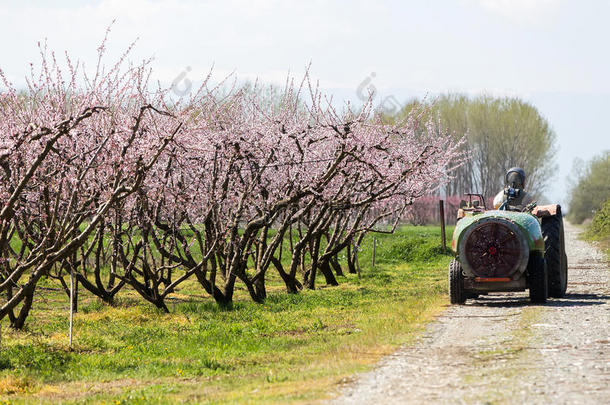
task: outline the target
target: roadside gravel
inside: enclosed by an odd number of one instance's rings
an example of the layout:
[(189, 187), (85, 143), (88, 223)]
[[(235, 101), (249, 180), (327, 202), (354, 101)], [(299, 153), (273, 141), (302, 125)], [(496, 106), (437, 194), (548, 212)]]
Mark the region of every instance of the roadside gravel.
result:
[(544, 305), (530, 305), (527, 293), (496, 293), (469, 301), (464, 306), (451, 306), (433, 323), (413, 346), (406, 347), (383, 359), (373, 371), (357, 376), (355, 381), (340, 386), (337, 398), (330, 402), (336, 404), (390, 403), (512, 404), (532, 403), (573, 404), (610, 404), (610, 269), (602, 254), (589, 244), (578, 239), (579, 229), (566, 223), (566, 246), (569, 265), (569, 280), (567, 296), (562, 299), (551, 299)]

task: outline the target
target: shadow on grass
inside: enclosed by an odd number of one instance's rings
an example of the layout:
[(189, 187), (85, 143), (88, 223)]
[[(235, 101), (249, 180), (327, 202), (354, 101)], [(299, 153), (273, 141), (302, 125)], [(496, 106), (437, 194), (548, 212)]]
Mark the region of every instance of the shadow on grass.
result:
[(566, 307), (587, 306), (607, 304), (610, 299), (610, 295), (598, 294), (580, 294), (574, 293), (572, 294), (567, 294), (562, 298), (549, 298), (546, 304), (536, 304), (530, 302), (529, 297), (523, 296), (510, 297), (504, 296), (481, 296), (474, 300), (467, 301), (472, 305), (475, 306), (502, 307), (518, 307), (538, 305), (553, 307)]

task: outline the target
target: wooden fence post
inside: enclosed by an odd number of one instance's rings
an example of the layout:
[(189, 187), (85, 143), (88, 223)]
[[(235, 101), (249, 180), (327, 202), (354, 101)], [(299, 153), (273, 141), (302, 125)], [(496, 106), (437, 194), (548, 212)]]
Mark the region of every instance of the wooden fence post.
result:
[(444, 204), (444, 200), (439, 200), (440, 225), (441, 227), (441, 242), (442, 252), (445, 253), (446, 251), (446, 242), (445, 225)]
[(357, 275), (359, 280), (361, 279), (361, 275), (359, 263), (358, 259), (358, 255), (359, 245), (355, 244), (354, 245), (354, 250), (355, 262), (355, 266), (357, 271)]
[(73, 336), (73, 325), (74, 303), (74, 271), (71, 267), (70, 278), (70, 305), (69, 328), (69, 345), (70, 349), (72, 348)]
[(376, 247), (376, 238), (374, 235), (373, 239), (373, 243), (372, 258), (372, 264), (373, 268), (375, 267), (375, 263)]

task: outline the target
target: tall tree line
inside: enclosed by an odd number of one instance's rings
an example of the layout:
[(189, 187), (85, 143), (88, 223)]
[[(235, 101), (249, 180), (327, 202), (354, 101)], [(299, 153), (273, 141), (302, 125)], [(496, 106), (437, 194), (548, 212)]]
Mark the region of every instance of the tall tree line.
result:
[(507, 169), (516, 166), (522, 167), (527, 173), (526, 189), (538, 198), (542, 196), (556, 169), (553, 157), (556, 150), (556, 136), (549, 123), (534, 106), (518, 98), (508, 97), (499, 98), (486, 95), (475, 97), (470, 97), (460, 94), (447, 94), (433, 100), (412, 100), (396, 116), (403, 117), (415, 109), (425, 108), (425, 114), (438, 121), (438, 127), (451, 132), (457, 138), (466, 137), (463, 147), (470, 157), (469, 161), (458, 168), (445, 188), (447, 195), (453, 195), (471, 192), (479, 192), (488, 197), (492, 196), (504, 187), (504, 176)]
[(573, 167), (572, 174), (573, 177), (569, 179), (571, 183), (569, 210), (568, 218), (574, 223), (579, 224), (588, 219), (592, 218), (597, 211), (600, 210), (605, 201), (610, 200), (610, 183), (608, 179), (610, 178), (610, 151), (607, 150), (585, 163), (581, 161), (576, 161)]

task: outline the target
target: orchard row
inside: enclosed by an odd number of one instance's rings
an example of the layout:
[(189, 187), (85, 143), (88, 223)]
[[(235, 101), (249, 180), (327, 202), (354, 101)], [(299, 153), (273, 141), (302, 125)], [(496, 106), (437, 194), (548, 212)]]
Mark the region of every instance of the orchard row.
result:
[[(45, 277), (55, 278), (66, 287), (69, 274), (74, 273), (80, 285), (110, 304), (119, 291), (129, 286), (146, 300), (167, 312), (166, 299), (182, 283), (192, 278), (221, 305), (232, 301), (236, 283), (243, 283), (254, 301), (261, 302), (267, 297), (265, 283), (269, 271), (278, 272), (290, 294), (305, 288), (314, 288), (320, 276), (326, 284), (337, 285), (336, 274), (343, 271), (337, 259), (375, 227), (397, 221), (412, 202), (447, 181), (449, 172), (464, 159), (456, 142), (432, 121), (423, 121), (417, 110), (392, 125), (384, 122), (369, 102), (356, 110), (347, 105), (338, 110), (306, 75), (302, 81), (289, 80), (283, 88), (232, 86), (227, 80), (214, 86), (209, 76), (198, 90), (179, 100), (168, 90), (152, 85), (149, 62), (131, 65), (128, 52), (113, 65), (104, 65), (104, 43), (99, 49), (99, 63), (92, 73), (66, 56), (61, 68), (54, 54), (42, 49), (40, 70), (32, 70), (26, 90), (18, 90), (1, 75), (0, 112), (0, 320), (8, 316), (13, 327), (21, 328), (31, 308), (38, 282)], [(353, 266), (354, 249), (349, 250), (348, 265)]]

